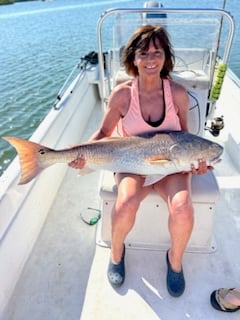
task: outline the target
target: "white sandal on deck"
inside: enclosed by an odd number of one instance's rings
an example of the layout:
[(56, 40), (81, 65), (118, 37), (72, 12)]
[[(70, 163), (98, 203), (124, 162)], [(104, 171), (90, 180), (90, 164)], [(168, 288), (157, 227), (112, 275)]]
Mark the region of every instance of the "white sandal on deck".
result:
[(224, 288), (220, 288), (212, 292), (210, 299), (211, 305), (216, 309), (220, 311), (227, 312), (234, 312), (240, 309), (240, 305), (234, 305), (230, 303), (225, 299), (228, 293), (240, 299), (240, 293), (237, 289), (233, 288), (229, 289)]

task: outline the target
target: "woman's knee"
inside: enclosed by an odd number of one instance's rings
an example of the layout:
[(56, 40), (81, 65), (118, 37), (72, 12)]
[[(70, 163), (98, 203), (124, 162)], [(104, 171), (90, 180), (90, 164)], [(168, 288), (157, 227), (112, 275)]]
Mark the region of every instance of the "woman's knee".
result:
[(135, 223), (136, 215), (139, 205), (139, 203), (135, 197), (125, 197), (123, 198), (118, 198), (115, 204), (112, 215), (112, 226), (117, 226), (122, 229), (129, 230), (133, 227), (134, 223)]
[(118, 197), (116, 203), (116, 210), (120, 212), (126, 213), (127, 212), (136, 212), (140, 204), (140, 200), (137, 194), (126, 195), (126, 194), (124, 195), (118, 195)]
[(192, 220), (193, 218), (193, 207), (191, 202), (189, 201), (183, 201), (181, 202), (173, 203), (170, 209), (170, 213), (173, 219), (174, 218), (178, 218), (184, 220)]
[(144, 181), (142, 177), (134, 175), (130, 176), (126, 176), (122, 175), (122, 179), (119, 184), (118, 187), (118, 194), (116, 204), (117, 209), (124, 211), (135, 211), (139, 208), (140, 203), (146, 196), (149, 192), (150, 191), (150, 187), (144, 187), (142, 186)]

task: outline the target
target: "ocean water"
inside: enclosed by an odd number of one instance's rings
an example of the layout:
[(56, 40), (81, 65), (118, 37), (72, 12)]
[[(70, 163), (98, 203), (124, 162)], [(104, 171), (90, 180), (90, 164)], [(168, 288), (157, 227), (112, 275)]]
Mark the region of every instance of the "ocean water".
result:
[[(80, 57), (93, 50), (97, 50), (97, 42), (96, 31), (97, 21), (101, 13), (107, 9), (114, 7), (142, 7), (145, 1), (125, 0), (119, 1), (105, 0), (53, 0), (51, 1), (34, 1), (17, 3), (13, 5), (0, 6), (0, 137), (10, 135), (19, 136), (25, 138), (29, 138), (51, 108), (56, 98), (58, 92), (68, 75), (78, 61)], [(240, 38), (240, 0), (227, 0), (225, 9), (231, 12), (235, 19), (236, 29), (234, 40), (229, 62), (230, 67), (240, 78), (240, 47), (236, 40)], [(225, 0), (166, 0), (162, 2), (165, 7), (173, 8), (180, 7), (197, 7), (208, 8), (212, 6), (221, 9)], [(0, 176), (17, 153), (4, 141), (0, 138)]]

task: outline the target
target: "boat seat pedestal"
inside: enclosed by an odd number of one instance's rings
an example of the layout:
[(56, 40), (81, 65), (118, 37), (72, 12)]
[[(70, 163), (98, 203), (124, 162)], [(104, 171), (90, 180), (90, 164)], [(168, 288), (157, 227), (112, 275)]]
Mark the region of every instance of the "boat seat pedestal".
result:
[[(213, 173), (210, 171), (202, 176), (192, 175), (192, 198), (194, 209), (194, 228), (186, 250), (189, 252), (213, 252), (216, 248), (213, 237), (213, 223), (215, 207), (215, 203), (219, 196), (219, 191), (216, 179)], [(137, 213), (136, 221), (134, 227), (128, 235), (125, 244), (128, 247), (155, 250), (167, 250), (170, 246), (170, 237), (168, 229), (168, 209), (166, 203), (153, 190), (142, 202)], [(100, 180), (100, 194), (103, 214), (98, 227), (97, 238), (97, 244), (109, 247), (111, 244), (111, 213), (116, 199), (117, 189), (114, 178), (113, 173), (108, 171), (103, 171)]]

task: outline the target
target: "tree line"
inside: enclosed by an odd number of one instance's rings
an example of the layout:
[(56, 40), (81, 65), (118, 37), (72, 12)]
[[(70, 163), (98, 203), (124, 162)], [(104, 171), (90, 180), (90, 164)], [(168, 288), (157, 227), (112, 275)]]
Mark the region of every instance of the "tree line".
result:
[(30, 1), (34, 1), (32, 0), (0, 0), (0, 5), (13, 4), (16, 2)]

